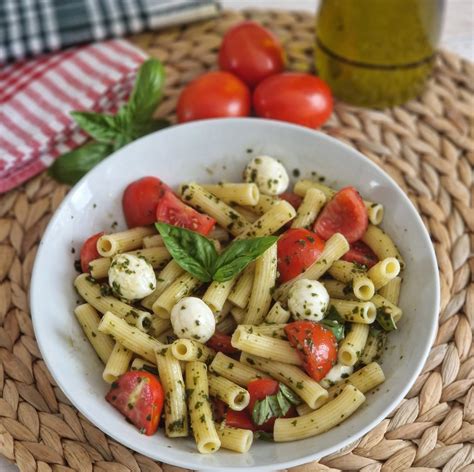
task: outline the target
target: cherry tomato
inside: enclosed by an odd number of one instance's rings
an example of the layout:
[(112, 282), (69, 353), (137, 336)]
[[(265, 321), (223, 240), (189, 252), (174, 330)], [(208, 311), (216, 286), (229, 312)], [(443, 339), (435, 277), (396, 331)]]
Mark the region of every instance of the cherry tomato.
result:
[(368, 215), (367, 210), (362, 199), (357, 191), (354, 187), (346, 187), (337, 192), (329, 202), (325, 206), (314, 224), (313, 230), (321, 237), (325, 240), (329, 239), (335, 233), (342, 233), (350, 244), (360, 239), (364, 234), (368, 225)]
[(225, 419), (228, 408), (226, 403), (221, 400), (217, 398), (213, 397), (211, 400), (211, 406), (212, 408), (214, 421), (219, 422)]
[(298, 349), (299, 355), (303, 361), (305, 370), (314, 380), (318, 381), (322, 380), (337, 361), (337, 340), (332, 332), (321, 325), (310, 321), (296, 321), (286, 325), (285, 329), (288, 339), (292, 346)]
[(232, 410), (228, 409), (226, 416), (226, 425), (232, 427), (238, 428), (247, 429), (254, 431), (258, 428), (254, 425), (252, 421), (251, 416), (247, 410), (237, 411)]
[(237, 76), (252, 88), (268, 76), (281, 72), (284, 68), (284, 52), (282, 47), (277, 38), (269, 31), (256, 22), (250, 21), (245, 21), (235, 26), (226, 33), (222, 42), (219, 52), (219, 65), (221, 69), (231, 72)]
[(118, 380), (112, 383), (110, 391), (106, 394), (106, 400), (110, 403), (144, 434), (151, 435), (155, 433), (158, 427), (164, 400), (164, 395), (162, 387), (157, 377), (145, 371), (129, 371), (118, 378)]
[(324, 124), (331, 114), (333, 109), (333, 101), (330, 89), (326, 83), (319, 78), (309, 74), (288, 72), (271, 76), (262, 81), (256, 88), (253, 95), (253, 104), (255, 112), (260, 117), (290, 122), (309, 127), (314, 129)]
[(97, 250), (97, 242), (100, 237), (105, 233), (101, 232), (89, 237), (83, 244), (81, 248), (80, 253), (81, 268), (83, 273), (89, 272), (89, 266), (90, 262), (96, 259), (101, 257)]
[(161, 221), (176, 226), (188, 229), (206, 235), (211, 231), (215, 224), (215, 220), (209, 216), (198, 212), (194, 209), (184, 203), (171, 192), (166, 192), (164, 196), (161, 198), (156, 207), (156, 220)]
[(150, 177), (144, 177), (128, 185), (124, 192), (122, 200), (122, 204), (125, 217), (128, 227), (144, 226), (153, 224), (155, 221), (156, 206), (159, 201), (167, 191), (171, 191), (170, 187), (157, 178), (149, 176)]
[(238, 78), (228, 72), (220, 71), (215, 71), (204, 74), (193, 81), (182, 91), (178, 101), (177, 110), (178, 119), (179, 123), (197, 120), (222, 117), (237, 117), (248, 116), (251, 105), (250, 93), (246, 85)]
[(231, 338), (232, 337), (218, 331), (215, 331), (213, 336), (206, 343), (208, 347), (210, 347), (216, 351), (221, 352), (227, 354), (232, 354), (237, 353), (240, 351), (233, 347), (231, 343)]
[(350, 250), (342, 256), (342, 260), (356, 263), (367, 266), (369, 268), (376, 264), (378, 262), (378, 258), (371, 248), (361, 241), (356, 241), (350, 245)]
[(280, 198), (286, 201), (292, 205), (295, 209), (298, 209), (301, 204), (302, 201), (302, 197), (292, 192), (285, 192), (278, 196)]
[(285, 282), (295, 277), (300, 274), (314, 262), (319, 256), (324, 248), (324, 241), (316, 234), (308, 230), (302, 229), (288, 229), (279, 239), (277, 245), (278, 269), (280, 276), (280, 282)]

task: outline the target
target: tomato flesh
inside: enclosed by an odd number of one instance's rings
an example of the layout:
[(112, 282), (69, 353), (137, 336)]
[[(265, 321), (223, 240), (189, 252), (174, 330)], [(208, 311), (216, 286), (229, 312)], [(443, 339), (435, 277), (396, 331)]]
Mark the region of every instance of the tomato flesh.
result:
[(166, 192), (164, 196), (161, 198), (156, 207), (156, 220), (180, 227), (195, 231), (206, 236), (213, 228), (216, 221), (208, 215), (202, 214), (200, 213), (183, 202), (171, 192)]
[(362, 198), (354, 187), (345, 187), (336, 193), (323, 209), (315, 223), (313, 229), (320, 237), (326, 240), (336, 233), (342, 233), (350, 244), (362, 238), (368, 226), (368, 213)]
[(89, 237), (83, 244), (80, 251), (80, 256), (81, 268), (83, 273), (89, 272), (89, 266), (90, 262), (96, 259), (101, 257), (97, 249), (97, 242), (100, 237), (105, 233), (101, 232)]
[(260, 117), (290, 122), (315, 129), (325, 123), (333, 111), (333, 101), (330, 89), (324, 81), (313, 75), (301, 73), (288, 72), (269, 76), (256, 87), (253, 96), (253, 104), (255, 112)]
[(292, 279), (303, 272), (306, 269), (319, 257), (324, 248), (324, 241), (317, 235), (313, 232), (302, 228), (300, 229), (289, 229), (280, 237), (277, 244), (278, 264), (278, 271), (280, 275), (279, 281), (282, 283)]
[(122, 199), (122, 205), (126, 221), (129, 228), (140, 226), (152, 225), (155, 221), (156, 206), (167, 191), (172, 192), (171, 188), (156, 177), (148, 176), (135, 181), (128, 185), (124, 192)]
[(284, 68), (284, 52), (282, 47), (277, 38), (269, 31), (257, 23), (252, 21), (245, 21), (235, 26), (226, 33), (223, 39), (219, 52), (219, 65), (221, 69), (231, 72), (237, 76), (252, 88), (267, 77), (276, 73), (281, 72)]
[(285, 330), (289, 341), (297, 350), (304, 364), (304, 367), (309, 376), (318, 381), (322, 380), (337, 361), (337, 340), (332, 332), (321, 325), (310, 321), (296, 321), (286, 325)]
[(145, 371), (129, 371), (118, 378), (118, 380), (112, 383), (110, 391), (106, 394), (106, 400), (110, 403), (144, 434), (151, 435), (155, 433), (158, 427), (164, 400), (164, 395), (162, 387), (157, 377)]
[(231, 338), (232, 337), (218, 331), (215, 331), (212, 337), (207, 341), (206, 345), (216, 351), (221, 352), (227, 354), (233, 354), (241, 352), (232, 346), (231, 342)]
[(256, 427), (252, 421), (251, 416), (247, 410), (237, 411), (232, 410), (228, 409), (226, 416), (226, 425), (237, 428), (248, 429), (256, 432)]
[(177, 111), (178, 120), (180, 123), (196, 120), (223, 117), (240, 117), (249, 115), (251, 103), (250, 93), (246, 85), (237, 77), (227, 72), (221, 71), (215, 71), (202, 75), (190, 83), (182, 92), (178, 100)]
[(288, 202), (289, 203), (297, 210), (301, 204), (302, 200), (302, 197), (292, 192), (285, 192), (278, 196), (280, 198)]
[(349, 262), (353, 262), (358, 264), (367, 266), (369, 268), (376, 264), (378, 262), (378, 258), (371, 248), (361, 241), (356, 241), (350, 245), (350, 250), (342, 256), (342, 260)]

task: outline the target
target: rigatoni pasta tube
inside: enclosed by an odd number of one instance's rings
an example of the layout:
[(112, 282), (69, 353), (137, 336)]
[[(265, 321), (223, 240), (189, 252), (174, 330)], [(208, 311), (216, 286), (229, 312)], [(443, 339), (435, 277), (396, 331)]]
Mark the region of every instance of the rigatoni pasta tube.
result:
[[(304, 197), (308, 190), (312, 188), (318, 189), (325, 194), (327, 200), (331, 199), (337, 191), (319, 182), (315, 182), (310, 180), (300, 180), (295, 184), (294, 191), (297, 195)], [(380, 224), (383, 218), (384, 214), (384, 208), (382, 204), (366, 200), (363, 200), (365, 206), (367, 210), (369, 221), (374, 225)]]
[(298, 440), (318, 435), (327, 431), (333, 428), (352, 415), (362, 404), (365, 400), (364, 394), (352, 385), (347, 385), (338, 397), (330, 401), (317, 410), (306, 415), (295, 418), (277, 418), (274, 425), (274, 438), (275, 442), (282, 442)]
[(231, 302), (227, 301), (226, 301), (220, 311), (214, 312), (215, 320), (216, 324), (220, 323), (222, 321), (226, 318), (227, 318), (230, 313), (233, 306)]
[(236, 236), (243, 232), (249, 225), (245, 218), (231, 207), (211, 193), (206, 190), (201, 186), (195, 183), (192, 183), (182, 186), (181, 193), (183, 200), (200, 211), (210, 216), (216, 220), (218, 224), (227, 230), (232, 234)]
[(203, 296), (202, 299), (209, 307), (214, 313), (221, 311), (229, 295), (237, 280), (238, 279), (234, 278), (227, 282), (231, 283), (212, 281)]
[(327, 391), (322, 387), (315, 380), (310, 377), (300, 368), (279, 362), (271, 361), (255, 356), (250, 355), (246, 353), (242, 353), (240, 359), (242, 363), (252, 366), (268, 374), (273, 378), (283, 383), (291, 389), (305, 402), (312, 408), (315, 408), (315, 405), (327, 397)]
[(372, 281), (376, 290), (378, 290), (385, 285), (391, 280), (395, 278), (399, 274), (400, 270), (400, 263), (396, 258), (392, 257), (388, 257), (380, 261), (367, 271), (367, 275)]
[(171, 310), (176, 303), (183, 298), (189, 295), (197, 288), (202, 285), (202, 282), (188, 273), (184, 273), (173, 282), (170, 286), (165, 289), (155, 302), (152, 307), (154, 313), (163, 318), (169, 318), (170, 316)]
[(222, 376), (242, 387), (246, 387), (250, 381), (260, 378), (268, 378), (268, 375), (262, 373), (257, 370), (234, 359), (220, 352), (218, 352), (209, 367), (209, 370)]
[(228, 334), (232, 333), (235, 329), (237, 325), (237, 324), (232, 316), (227, 316), (221, 321), (216, 325), (216, 331), (217, 331), (224, 334)]
[(209, 391), (210, 395), (221, 400), (229, 406), (229, 408), (235, 411), (241, 411), (247, 407), (250, 400), (250, 396), (248, 391), (231, 381), (222, 376), (211, 373), (208, 375), (209, 387)]
[(315, 188), (310, 188), (306, 193), (302, 202), (297, 211), (296, 216), (291, 225), (292, 228), (308, 228), (315, 220), (320, 211), (326, 202), (326, 198), (323, 192)]
[(352, 291), (358, 299), (366, 301), (371, 299), (375, 292), (375, 286), (371, 279), (367, 276), (367, 272), (359, 267), (355, 263), (339, 260), (334, 262), (330, 269), (328, 270), (329, 274), (337, 280), (346, 283), (350, 283), (352, 286)]
[(179, 277), (184, 273), (184, 270), (179, 266), (175, 260), (171, 260), (161, 271), (158, 275), (155, 290), (149, 295), (142, 300), (141, 304), (146, 308), (151, 310), (154, 303), (163, 292)]
[(286, 339), (286, 334), (284, 330), (286, 324), (272, 324), (250, 325), (245, 325), (241, 324), (239, 327), (246, 330), (250, 333), (259, 334), (276, 338), (282, 339)]
[(155, 362), (155, 356), (154, 351), (162, 349), (166, 346), (159, 342), (154, 338), (133, 326), (129, 325), (126, 321), (121, 319), (110, 312), (105, 313), (100, 322), (98, 328), (100, 332), (111, 335), (114, 339), (122, 344), (128, 349), (132, 351), (141, 357), (151, 362)]
[(238, 307), (243, 309), (247, 306), (250, 296), (254, 279), (255, 264), (251, 262), (244, 270), (241, 276), (237, 280), (236, 284), (233, 287), (228, 297), (229, 301)]
[(149, 226), (151, 227), (138, 227), (126, 230), (118, 233), (106, 234), (100, 237), (97, 242), (97, 250), (102, 257), (111, 257), (120, 252), (125, 252), (140, 248), (143, 246), (143, 237), (156, 234), (156, 228)]
[(116, 342), (112, 352), (105, 366), (102, 376), (104, 381), (110, 384), (117, 380), (117, 378), (123, 374), (128, 370), (130, 362), (133, 356), (133, 352), (124, 347), (120, 342)]
[(247, 332), (245, 328), (238, 326), (232, 337), (231, 343), (233, 347), (243, 351), (266, 359), (294, 365), (302, 365), (302, 361), (296, 349), (287, 341), (276, 339), (271, 337)]
[(260, 324), (263, 320), (268, 312), (272, 299), (271, 291), (275, 285), (277, 272), (277, 244), (275, 243), (262, 254), (255, 262), (255, 271), (252, 289), (246, 313), (243, 321), (247, 324)]
[(220, 447), (221, 443), (216, 431), (209, 400), (209, 390), (207, 372), (207, 368), (205, 364), (197, 361), (186, 363), (186, 389), (191, 392), (188, 398), (189, 411), (191, 424), (198, 451), (201, 453), (212, 453), (217, 451)]
[(101, 285), (87, 274), (78, 275), (74, 282), (75, 287), (81, 297), (98, 311), (102, 313), (111, 312), (118, 317), (126, 319), (129, 323), (146, 332), (151, 327), (152, 317), (150, 313), (138, 309), (121, 301), (114, 297), (109, 295), (102, 295)]
[(221, 441), (221, 448), (231, 450), (235, 452), (244, 453), (248, 452), (253, 442), (253, 433), (251, 430), (226, 426), (223, 422), (222, 424), (216, 426), (217, 433)]
[(327, 279), (323, 279), (325, 280), (320, 280), (324, 285), (330, 297), (339, 299), (348, 300), (355, 300), (355, 295), (353, 294), (352, 287), (351, 283), (347, 284), (337, 280)]
[(377, 310), (382, 309), (387, 314), (391, 315), (394, 321), (397, 322), (401, 319), (403, 313), (400, 307), (396, 306), (387, 299), (380, 295), (376, 294), (371, 300), (371, 301), (375, 306)]
[(338, 361), (342, 364), (349, 366), (355, 365), (362, 352), (363, 349), (366, 343), (369, 331), (369, 327), (367, 324), (353, 323), (351, 326), (351, 330), (339, 344), (338, 357)]
[(165, 418), (165, 432), (168, 437), (186, 437), (188, 434), (188, 414), (186, 400), (185, 386), (180, 363), (172, 354), (170, 348), (156, 351), (156, 363), (158, 368), (160, 380), (165, 394), (164, 414)]
[(271, 210), (271, 208), (275, 205), (280, 201), (281, 201), (279, 198), (273, 197), (260, 193), (259, 199), (256, 205), (252, 206), (251, 210), (261, 215), (262, 214), (266, 213)]
[(295, 281), (302, 279), (318, 280), (333, 264), (337, 260), (345, 254), (349, 249), (349, 244), (343, 235), (339, 233), (335, 233), (326, 241), (325, 246), (318, 259), (303, 272), (291, 280), (283, 284), (275, 291), (274, 296), (275, 299), (282, 302), (286, 301), (288, 294), (290, 288)]
[(394, 305), (398, 305), (400, 293), (401, 284), (402, 278), (397, 276), (389, 282), (379, 290), (379, 294)]
[(282, 324), (287, 323), (291, 316), (291, 313), (282, 306), (279, 302), (275, 302), (265, 318), (265, 322), (271, 324)]
[(380, 227), (370, 224), (362, 237), (362, 241), (370, 247), (377, 256), (380, 261), (388, 257), (394, 257), (399, 261), (401, 268), (405, 268), (405, 263), (400, 253), (392, 240)]
[[(150, 248), (146, 248), (134, 251), (127, 252), (127, 254), (145, 258), (148, 263), (155, 269), (159, 269), (167, 262), (171, 259), (171, 256), (165, 247), (152, 247)], [(106, 258), (101, 258), (91, 261), (89, 265), (91, 276), (97, 279), (108, 277), (108, 272), (113, 258)]]
[(100, 322), (100, 318), (96, 310), (88, 303), (79, 305), (75, 308), (74, 312), (84, 332), (90, 343), (103, 363), (106, 364), (114, 348), (114, 340), (109, 336), (99, 332), (98, 327)]
[(259, 190), (256, 184), (252, 183), (221, 183), (217, 184), (208, 184), (202, 185), (203, 188), (217, 197), (226, 203), (232, 204), (252, 206), (257, 204), (259, 200), (260, 194)]
[(145, 236), (143, 239), (143, 247), (145, 248), (160, 247), (164, 247), (164, 242), (160, 234), (155, 234), (150, 236)]
[[(320, 407), (324, 404), (338, 396), (347, 384), (352, 385), (365, 394), (385, 381), (385, 377), (380, 365), (375, 362), (371, 362), (371, 363), (361, 368), (339, 383), (333, 386), (328, 389), (328, 397), (317, 402), (314, 410)], [(307, 404), (297, 405), (297, 410), (299, 415), (303, 415), (309, 413), (311, 410)]]
[(199, 361), (207, 363), (211, 361), (215, 356), (216, 352), (212, 349), (201, 343), (197, 341), (188, 339), (177, 339), (171, 346), (171, 351), (175, 358), (182, 361)]
[(373, 302), (368, 302), (345, 300), (331, 298), (329, 304), (335, 308), (340, 315), (342, 317), (347, 321), (357, 323), (370, 324), (374, 322), (376, 317), (376, 308)]
[(359, 362), (364, 365), (367, 365), (374, 361), (378, 360), (380, 357), (385, 344), (386, 336), (385, 332), (380, 331), (376, 330), (369, 330), (369, 334), (365, 345), (360, 357), (359, 358)]

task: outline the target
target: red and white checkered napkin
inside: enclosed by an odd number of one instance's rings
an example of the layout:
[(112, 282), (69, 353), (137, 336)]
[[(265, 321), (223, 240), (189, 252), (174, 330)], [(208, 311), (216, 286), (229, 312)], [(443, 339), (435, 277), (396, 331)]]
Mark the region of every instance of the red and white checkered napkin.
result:
[(56, 157), (84, 143), (88, 136), (77, 128), (70, 116), (71, 110), (82, 110), (102, 112), (114, 112), (127, 98), (133, 85), (136, 70), (146, 57), (143, 52), (124, 40), (111, 40), (65, 51), (10, 65), (0, 72), (0, 193), (6, 192), (42, 171), (50, 165)]

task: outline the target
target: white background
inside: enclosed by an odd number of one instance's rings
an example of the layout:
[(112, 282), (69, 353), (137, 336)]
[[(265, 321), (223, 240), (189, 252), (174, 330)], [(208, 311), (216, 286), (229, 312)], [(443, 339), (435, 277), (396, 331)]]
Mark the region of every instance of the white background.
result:
[[(474, 0), (448, 0), (442, 38), (441, 42), (441, 46), (474, 61)], [(223, 7), (230, 9), (254, 8), (273, 9), (300, 10), (315, 12), (318, 4), (318, 0), (221, 0)], [(18, 468), (0, 457), (0, 472), (17, 472)]]

